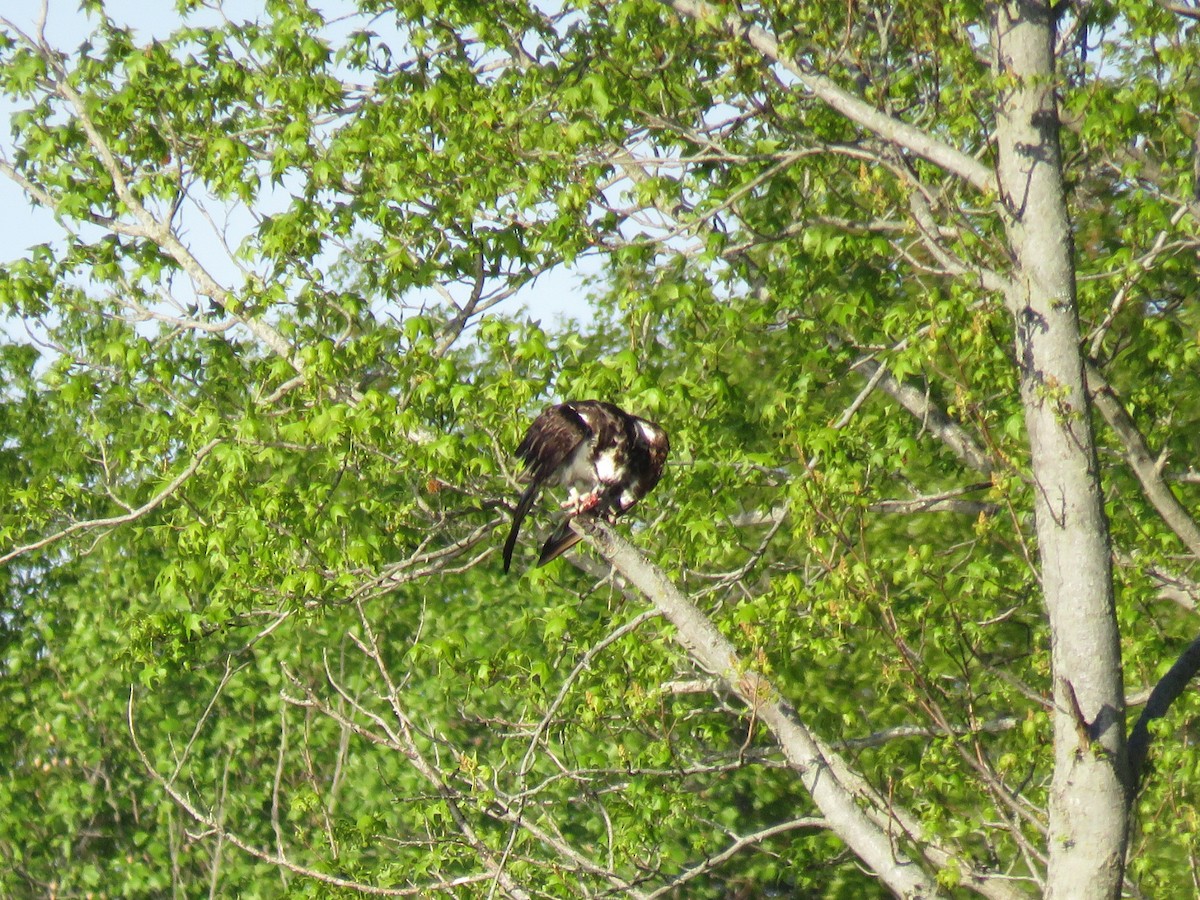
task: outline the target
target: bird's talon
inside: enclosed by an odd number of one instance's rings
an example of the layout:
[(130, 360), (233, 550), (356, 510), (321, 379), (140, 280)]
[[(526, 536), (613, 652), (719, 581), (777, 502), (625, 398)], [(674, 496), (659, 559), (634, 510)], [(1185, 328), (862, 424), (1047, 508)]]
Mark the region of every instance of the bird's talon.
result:
[(599, 505), (601, 498), (601, 494), (599, 490), (594, 490), (583, 495), (573, 496), (564, 501), (560, 505), (561, 508), (577, 515), (591, 511)]

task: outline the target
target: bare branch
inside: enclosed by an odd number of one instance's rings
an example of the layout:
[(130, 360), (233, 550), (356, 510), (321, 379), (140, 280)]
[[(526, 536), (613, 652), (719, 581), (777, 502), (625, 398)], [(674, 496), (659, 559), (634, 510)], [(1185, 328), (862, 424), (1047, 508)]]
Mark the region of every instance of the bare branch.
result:
[[(940, 238), (940, 230), (936, 223), (928, 200), (922, 191), (921, 186), (917, 185), (910, 193), (910, 209), (920, 231), (926, 247), (938, 262), (950, 273), (957, 276), (974, 276), (986, 290), (1003, 293), (1011, 287), (1008, 280), (991, 268), (963, 260), (942, 245)], [(915, 180), (909, 175), (909, 180)]]
[(369, 895), (400, 897), (425, 896), (438, 891), (450, 891), (457, 887), (487, 880), (492, 875), (481, 873), (473, 874), (432, 884), (403, 888), (386, 888), (341, 878), (294, 863), (281, 854), (263, 850), (225, 828), (218, 818), (199, 809), (173, 783), (158, 772), (141, 746), (137, 735), (134, 710), (134, 693), (131, 689), (127, 710), (127, 724), (134, 749), (146, 772), (186, 814), (225, 841), (257, 859), (302, 876), (330, 885)]
[[(944, 736), (949, 730), (941, 726), (899, 725), (857, 738), (851, 738), (832, 744), (838, 749), (859, 749), (884, 745), (895, 740), (913, 737), (930, 738)], [(949, 732), (956, 735), (970, 735), (980, 733), (994, 733), (1008, 731), (1018, 726), (1022, 720), (1012, 716), (1003, 716), (996, 719), (981, 723), (976, 727), (950, 728)]]
[[(1170, 250), (1178, 250), (1177, 245), (1170, 245), (1166, 242), (1170, 231), (1166, 228), (1160, 230), (1149, 250), (1131, 262), (1136, 264), (1131, 273), (1126, 275), (1109, 306), (1104, 319), (1092, 331), (1090, 335), (1089, 353), (1093, 357), (1098, 357), (1104, 340), (1126, 302), (1132, 289), (1144, 274), (1154, 269), (1160, 257)], [(1173, 229), (1177, 227), (1187, 213), (1193, 212), (1187, 204), (1180, 203), (1169, 221), (1169, 227)]]
[(1002, 880), (966, 867), (963, 855), (940, 847), (923, 835), (915, 816), (882, 799), (833, 749), (812, 734), (767, 678), (753, 668), (712, 622), (656, 567), (602, 521), (581, 517), (572, 520), (574, 527), (675, 626), (674, 638), (702, 668), (721, 680), (771, 730), (791, 768), (795, 770), (830, 827), (889, 888), (901, 896), (937, 896), (936, 885), (898, 843), (898, 838), (915, 835), (924, 857), (935, 865), (957, 865), (964, 881), (983, 896), (1004, 900), (1022, 896)]
[(903, 514), (942, 512), (949, 512), (972, 515), (995, 515), (1001, 508), (995, 503), (976, 501), (969, 501), (957, 499), (965, 494), (987, 489), (992, 486), (991, 482), (981, 482), (935, 494), (916, 497), (907, 500), (897, 499), (886, 499), (871, 504), (868, 508), (873, 511)]
[(535, 729), (520, 765), (517, 774), (519, 788), (523, 791), (512, 814), (510, 832), (499, 866), (504, 867), (513, 849), (521, 826), (526, 824), (522, 817), (530, 793), (524, 791), (525, 781), (533, 765), (534, 755), (538, 745), (580, 674), (588, 668), (596, 657), (612, 644), (641, 627), (646, 621), (659, 615), (657, 610), (652, 609), (642, 613), (615, 629), (586, 652), (564, 680), (557, 694)]
[(1136, 424), (1126, 411), (1115, 391), (1103, 376), (1098, 367), (1089, 361), (1084, 365), (1088, 390), (1096, 407), (1124, 446), (1126, 459), (1142, 487), (1142, 491), (1167, 525), (1195, 557), (1200, 558), (1200, 526), (1174, 494), (1163, 477), (1161, 461), (1154, 458)]
[[(198, 293), (209, 297), (245, 326), (274, 353), (288, 361), (297, 372), (303, 370), (303, 363), (280, 332), (262, 318), (241, 315), (230, 292), (217, 282), (196, 256), (181, 242), (169, 223), (161, 221), (148, 209), (131, 187), (119, 160), (93, 121), (84, 98), (72, 86), (67, 69), (49, 47), (32, 39), (13, 28), (31, 48), (40, 55), (54, 75), (52, 90), (67, 103), (112, 183), (116, 198), (131, 213), (136, 224), (131, 225), (87, 212), (84, 218), (116, 233), (144, 238), (154, 242), (176, 261), (194, 282)], [(0, 172), (13, 179), (36, 201), (58, 216), (58, 204), (53, 196), (33, 185), (6, 161), (0, 167)]]
[(852, 402), (844, 411), (831, 427), (835, 430), (839, 430), (847, 425), (858, 410), (863, 405), (882, 379), (888, 372), (886, 367), (880, 364), (875, 366), (875, 370), (868, 378), (866, 384)]
[(1136, 790), (1140, 790), (1144, 780), (1144, 771), (1152, 738), (1149, 729), (1150, 722), (1165, 715), (1174, 701), (1181, 695), (1200, 668), (1200, 638), (1196, 638), (1184, 651), (1171, 668), (1158, 682), (1152, 692), (1144, 710), (1130, 733), (1128, 744), (1130, 775)]
[[(878, 387), (891, 396), (913, 415), (966, 464), (985, 475), (991, 475), (997, 468), (989, 455), (976, 443), (963, 426), (950, 419), (925, 393), (910, 385), (899, 381), (888, 371), (878, 378)], [(869, 380), (874, 380), (883, 364), (869, 358), (861, 361), (856, 367), (862, 370)]]
[(60, 531), (45, 537), (35, 542), (15, 548), (0, 557), (0, 566), (26, 553), (41, 549), (75, 533), (80, 531), (118, 526), (138, 519), (152, 511), (160, 505), (196, 472), (204, 458), (220, 443), (222, 439), (213, 439), (199, 449), (188, 466), (157, 494), (143, 505), (121, 515), (73, 523)]
[(782, 65), (803, 84), (806, 89), (833, 109), (880, 138), (897, 145), (960, 177), (980, 191), (987, 192), (995, 190), (996, 183), (993, 170), (977, 159), (933, 138), (925, 131), (888, 115), (837, 85), (832, 79), (811, 71), (796, 60), (781, 54), (777, 39), (763, 28), (749, 23), (735, 15), (724, 15), (715, 7), (703, 0), (662, 0), (682, 15), (692, 18), (720, 22), (730, 35), (742, 38), (767, 58)]
[(1168, 12), (1186, 18), (1196, 21), (1200, 21), (1200, 8), (1183, 3), (1169, 2), (1169, 0), (1156, 0), (1157, 5)]
[(502, 862), (479, 836), (461, 808), (455, 792), (446, 782), (437, 766), (430, 762), (418, 747), (415, 737), (417, 729), (401, 704), (400, 690), (380, 652), (374, 631), (360, 601), (355, 603), (363, 633), (363, 639), (353, 638), (362, 651), (375, 665), (387, 689), (387, 699), (403, 737), (401, 750), (416, 770), (443, 798), (453, 821), (490, 873), (492, 883), (500, 886), (510, 895), (522, 900), (528, 900), (530, 894), (519, 886), (505, 870)]
[(818, 817), (803, 817), (772, 826), (755, 833), (736, 838), (729, 847), (688, 870), (648, 895), (646, 900), (650, 900), (677, 892), (681, 886), (695, 878), (717, 868), (746, 848), (760, 843), (774, 836), (798, 829), (807, 828), (821, 829), (829, 827), (827, 821)]
[[(962, 879), (962, 884), (990, 900), (1025, 900), (1028, 895), (1009, 884), (1005, 876), (993, 874), (982, 870), (966, 868), (961, 850), (944, 844), (928, 832), (911, 812), (883, 796), (856, 771), (849, 767), (842, 756), (834, 754), (819, 740), (818, 745), (827, 751), (826, 756), (839, 779), (853, 792), (864, 799), (864, 810), (880, 828), (891, 833), (897, 831), (919, 846), (924, 857), (930, 864), (939, 868), (955, 868)], [(1036, 875), (1037, 868), (1031, 860), (1045, 858), (1023, 837), (1021, 829), (1009, 829), (1029, 860), (1029, 870)]]
[(1158, 586), (1158, 597), (1175, 603), (1190, 612), (1194, 612), (1200, 604), (1200, 583), (1180, 573), (1169, 571), (1163, 567), (1151, 565), (1145, 571), (1147, 576), (1151, 578)]
[(750, 511), (734, 515), (729, 517), (729, 523), (733, 526), (739, 528), (765, 526), (776, 527), (787, 516), (788, 508), (786, 504), (781, 504), (769, 510), (762, 510)]
[(874, 872), (895, 892), (904, 896), (937, 894), (936, 884), (860, 807), (854, 794), (838, 779), (811, 733), (766, 677), (741, 658), (731, 641), (655, 567), (605, 524), (593, 519), (574, 518), (573, 525), (621, 574), (641, 590), (676, 628), (675, 638), (702, 668), (726, 681), (730, 687), (773, 732), (786, 757), (835, 831)]

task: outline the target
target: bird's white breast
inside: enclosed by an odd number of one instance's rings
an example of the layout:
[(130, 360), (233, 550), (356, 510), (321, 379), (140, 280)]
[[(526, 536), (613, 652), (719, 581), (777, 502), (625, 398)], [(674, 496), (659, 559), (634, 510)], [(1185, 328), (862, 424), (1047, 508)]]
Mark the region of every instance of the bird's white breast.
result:
[(590, 457), (590, 449), (586, 443), (581, 443), (572, 454), (561, 472), (560, 483), (564, 485), (579, 484), (591, 485), (595, 478), (593, 466)]
[(602, 482), (608, 484), (614, 483), (622, 477), (618, 448), (610, 448), (603, 451), (596, 456), (594, 464), (596, 477)]

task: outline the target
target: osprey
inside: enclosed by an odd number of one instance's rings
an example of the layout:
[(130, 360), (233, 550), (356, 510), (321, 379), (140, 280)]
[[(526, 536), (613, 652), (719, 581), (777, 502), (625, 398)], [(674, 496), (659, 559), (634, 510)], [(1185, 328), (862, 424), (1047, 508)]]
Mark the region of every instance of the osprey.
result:
[(568, 487), (568, 497), (561, 505), (568, 515), (546, 541), (537, 564), (542, 567), (581, 540), (569, 525), (572, 518), (582, 514), (603, 516), (610, 521), (629, 510), (659, 482), (670, 446), (667, 435), (660, 425), (627, 413), (611, 403), (592, 400), (566, 402), (548, 407), (534, 420), (516, 451), (529, 473), (530, 483), (521, 496), (513, 515), (513, 523), (503, 550), (503, 569), (507, 574), (522, 520), (529, 512), (541, 487), (556, 483)]

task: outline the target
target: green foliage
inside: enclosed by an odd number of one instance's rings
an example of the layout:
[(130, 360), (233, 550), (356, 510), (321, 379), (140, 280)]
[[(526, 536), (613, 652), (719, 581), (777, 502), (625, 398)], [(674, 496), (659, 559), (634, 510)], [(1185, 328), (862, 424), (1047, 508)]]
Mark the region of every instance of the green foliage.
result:
[[(640, 0), (593, 4), (362, 1), (327, 19), (305, 4), (268, 2), (256, 21), (212, 21), (200, 3), (180, 3), (180, 27), (152, 42), (87, 3), (92, 32), (78, 52), (49, 53), (11, 27), (0, 30), (0, 80), (13, 136), (2, 168), (64, 225), (64, 236), (0, 267), (0, 557), (0, 894), (7, 896), (346, 896), (358, 885), (488, 897), (496, 870), (538, 897), (655, 890), (681, 878), (679, 896), (882, 896), (831, 831), (799, 821), (708, 867), (737, 838), (818, 813), (761, 722), (700, 672), (638, 597), (567, 562), (503, 579), (496, 557), (518, 481), (511, 454), (531, 413), (554, 398), (606, 397), (666, 425), (673, 445), (667, 478), (629, 519), (628, 531), (794, 705), (800, 718), (954, 856), (930, 872), (951, 895), (964, 894), (967, 869), (1031, 878), (1051, 769), (1049, 640), (1034, 562), (1032, 484), (1008, 314), (977, 273), (1008, 265), (995, 204), (929, 163), (876, 140), (712, 22)], [(1078, 250), (1080, 323), (1087, 347), (1170, 472), (1188, 470), (1200, 450), (1200, 328), (1195, 305), (1195, 30), (1151, 2), (1093, 9), (1092, 29), (1109, 29), (1099, 59), (1089, 30), (1061, 55), (1064, 148)], [(742, 5), (797, 63), (966, 153), (989, 158), (995, 85), (979, 52), (980, 5), (912, 3), (875, 18), (851, 3)], [(1126, 467), (1120, 436), (1098, 424), (1130, 694), (1154, 683), (1194, 633), (1194, 613), (1162, 598), (1195, 596), (1194, 563)], [(1197, 863), (1194, 698), (1161, 720), (1130, 873), (1148, 897), (1167, 894)], [(591, 307), (580, 323), (546, 328), (500, 304), (560, 266), (592, 260)], [(938, 437), (939, 411), (990, 461), (982, 472)], [(877, 363), (928, 405), (918, 416), (871, 374)], [(1195, 478), (1171, 485), (1189, 509), (1198, 502)], [(919, 202), (942, 229), (929, 241)], [(548, 528), (549, 501), (529, 531)]]

